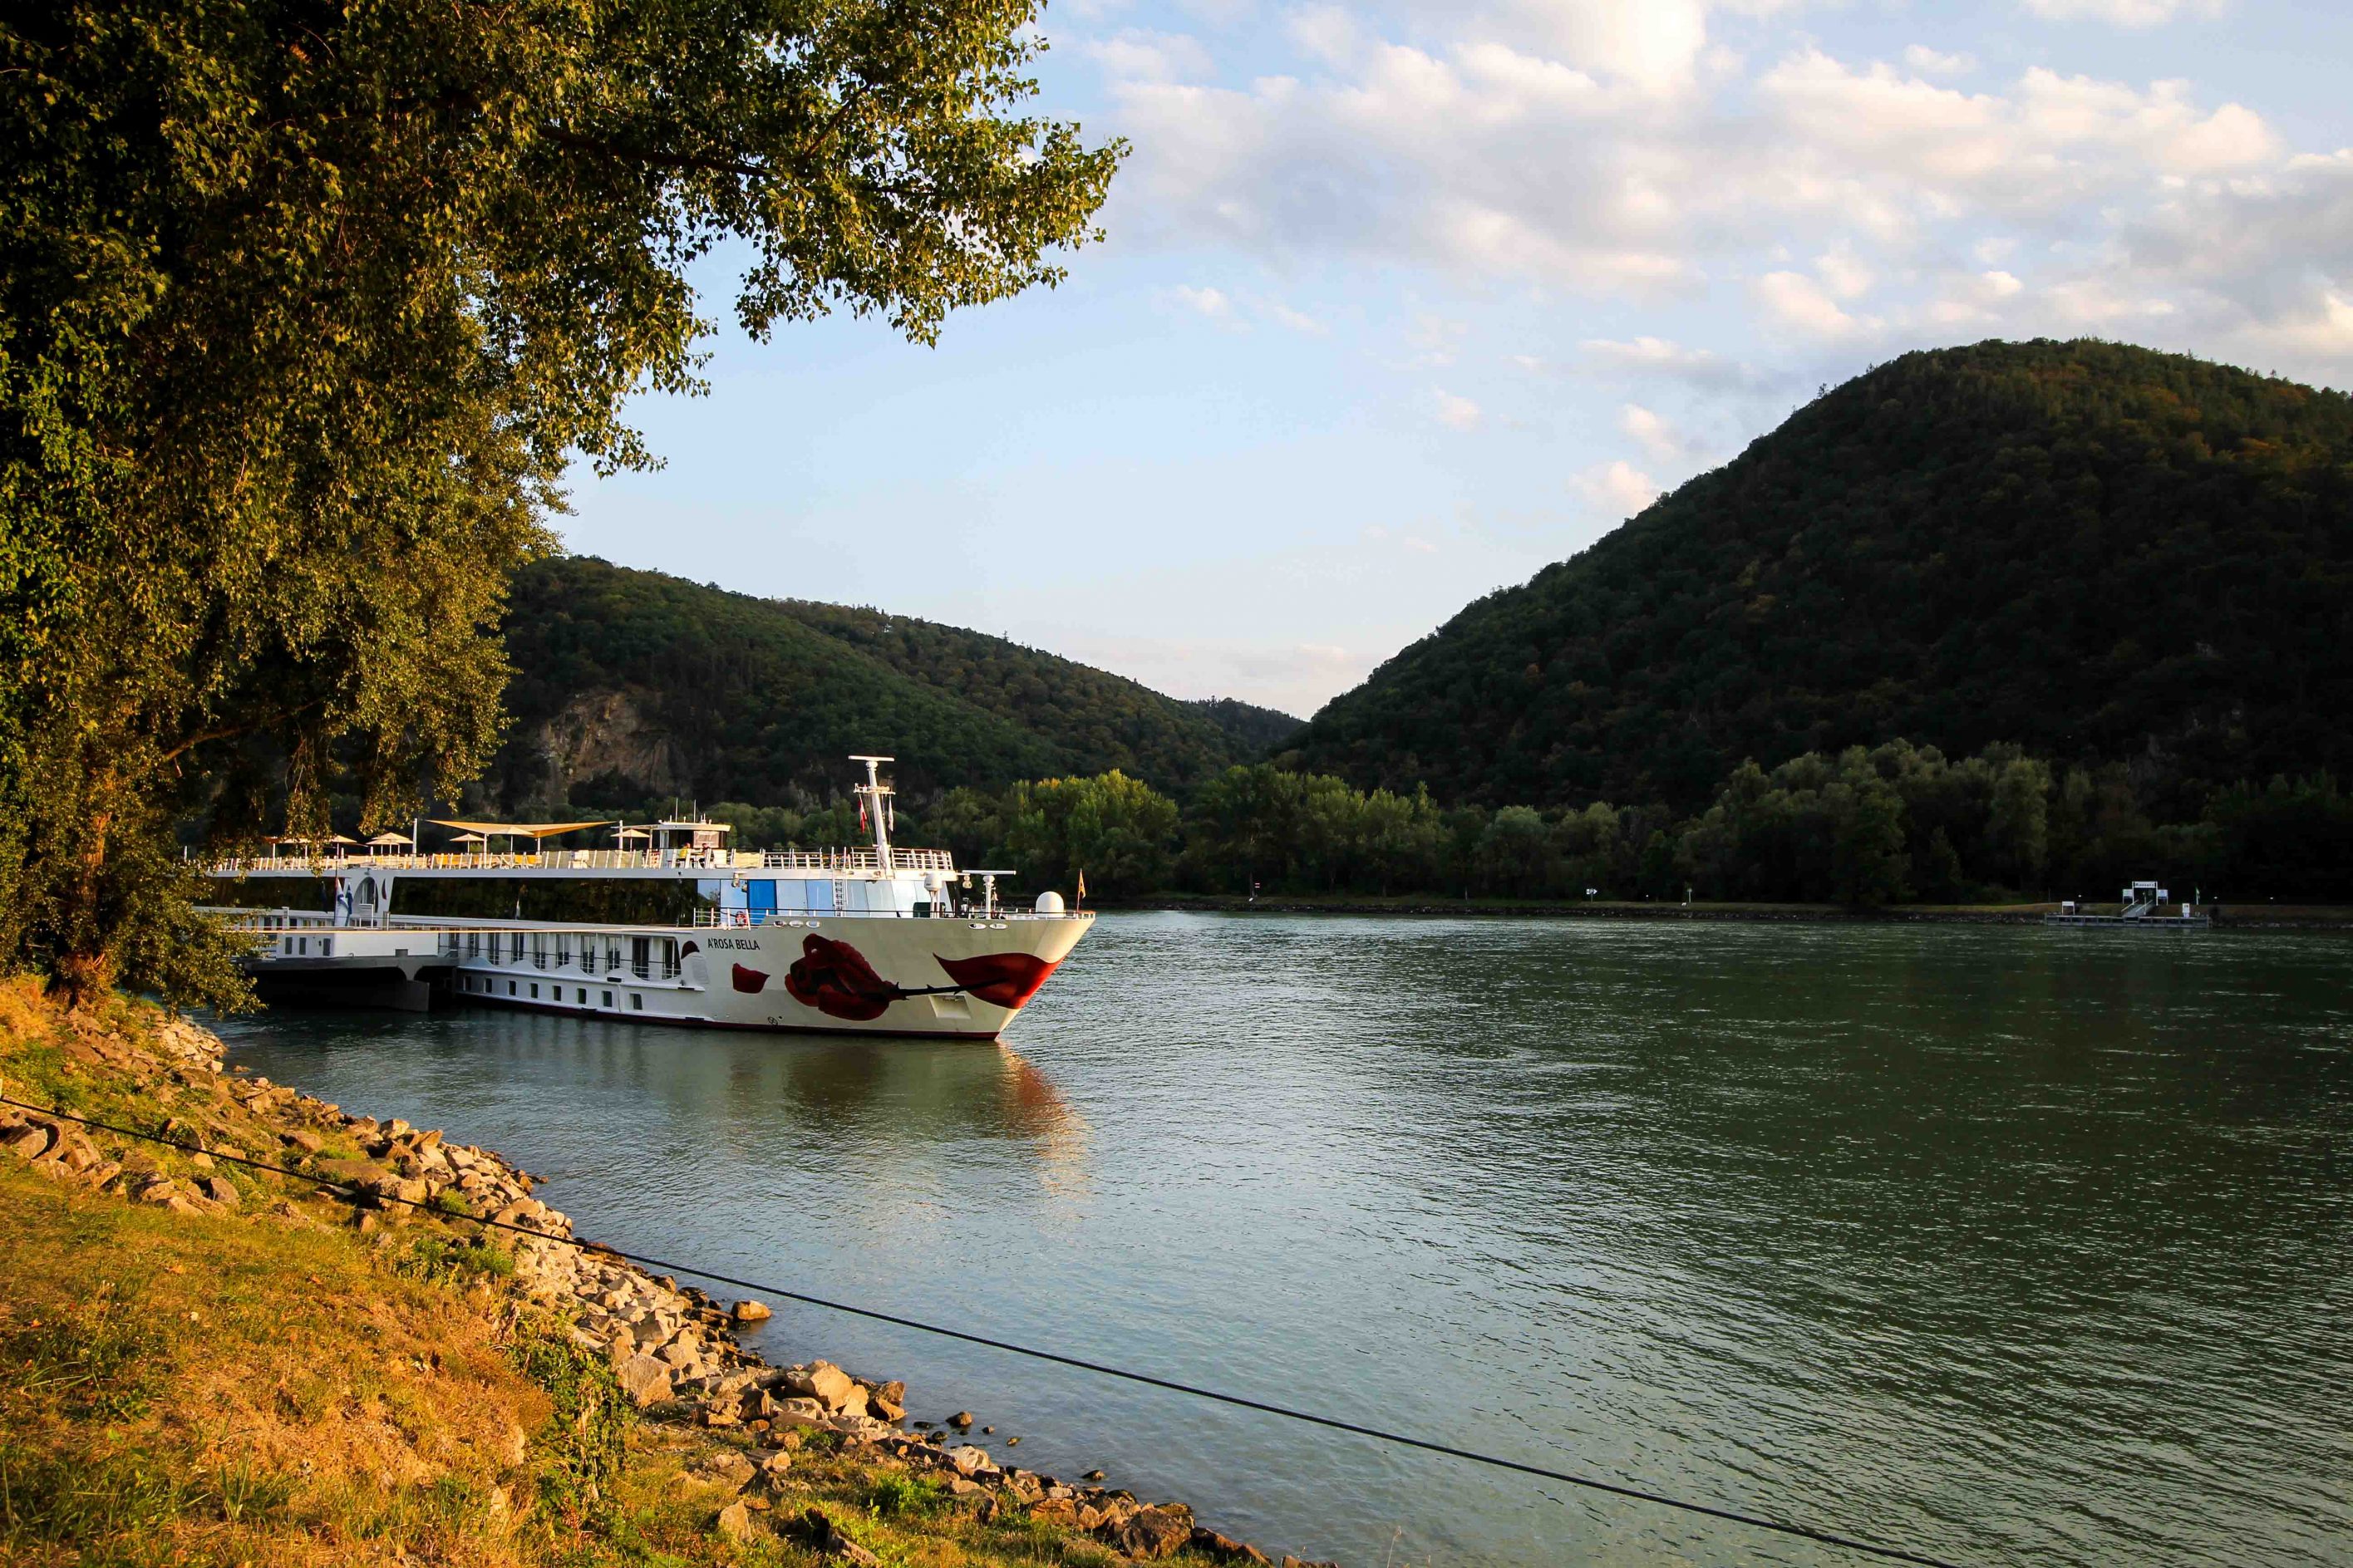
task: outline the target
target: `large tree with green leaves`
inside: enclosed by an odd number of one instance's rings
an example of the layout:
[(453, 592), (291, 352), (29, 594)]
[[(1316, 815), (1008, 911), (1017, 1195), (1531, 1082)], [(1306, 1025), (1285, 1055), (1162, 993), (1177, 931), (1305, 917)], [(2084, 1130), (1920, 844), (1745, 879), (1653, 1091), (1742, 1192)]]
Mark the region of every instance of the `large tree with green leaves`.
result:
[(322, 826), (329, 776), (350, 769), (372, 825), (479, 769), (495, 738), (505, 662), (492, 637), (509, 571), (548, 547), (543, 521), (575, 456), (611, 468), (651, 460), (619, 413), (635, 390), (691, 391), (705, 327), (688, 268), (732, 236), (746, 258), (733, 308), (749, 332), (845, 307), (929, 342), (947, 311), (1056, 280), (1055, 251), (1086, 240), (1120, 151), (1024, 112), (1036, 0), (131, 0), (39, 7), (0, 26), (0, 963), (44, 969), (78, 994), (122, 980), (190, 998), (230, 999), (235, 978), (168, 850), (168, 826), (199, 777), (268, 764), (297, 825)]

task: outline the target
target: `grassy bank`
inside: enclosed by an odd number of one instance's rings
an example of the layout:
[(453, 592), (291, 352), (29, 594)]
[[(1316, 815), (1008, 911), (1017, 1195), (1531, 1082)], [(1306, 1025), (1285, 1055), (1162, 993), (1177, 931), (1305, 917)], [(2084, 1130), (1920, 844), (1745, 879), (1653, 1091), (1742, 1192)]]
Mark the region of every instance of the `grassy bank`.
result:
[[(418, 1179), (410, 1152), (453, 1147), (214, 1069), (203, 1034), (134, 1004), (69, 1017), (21, 984), (0, 985), (0, 1094), (200, 1144), (223, 1159), (6, 1115), (0, 1141), (0, 1560), (28, 1564), (504, 1564), (598, 1568), (606, 1564), (1078, 1564), (1099, 1568), (1148, 1555), (1204, 1563), (1262, 1557), (1202, 1530), (1176, 1504), (1145, 1509), (1126, 1493), (1066, 1486), (876, 1422), (787, 1397), (797, 1370), (772, 1371), (733, 1344), (706, 1303), (686, 1331), (727, 1371), (650, 1398), (596, 1332), (596, 1307), (555, 1287), (543, 1254), (580, 1257), (554, 1240), (490, 1237), (453, 1211), (529, 1185), (491, 1154), (460, 1149), (421, 1168), (464, 1171), (418, 1211), (368, 1197)], [(307, 1167), (306, 1180), (255, 1173), (225, 1157), (233, 1152)], [(592, 1258), (578, 1267), (612, 1299), (617, 1264)], [(816, 1364), (860, 1404), (882, 1394)], [(522, 1198), (500, 1212), (540, 1212), (552, 1237), (563, 1216)]]

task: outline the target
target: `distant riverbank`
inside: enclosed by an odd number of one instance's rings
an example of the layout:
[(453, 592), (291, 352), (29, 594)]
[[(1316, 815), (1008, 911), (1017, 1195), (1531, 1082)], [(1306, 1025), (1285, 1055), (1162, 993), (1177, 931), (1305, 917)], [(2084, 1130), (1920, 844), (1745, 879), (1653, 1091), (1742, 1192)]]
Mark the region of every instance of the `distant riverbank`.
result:
[[(1112, 909), (1239, 913), (1340, 914), (1448, 917), (1475, 916), (1790, 922), (1906, 922), (1973, 924), (2036, 924), (2060, 909), (2056, 902), (1973, 905), (1897, 905), (1859, 910), (1833, 904), (1601, 900), (1567, 901), (1484, 899), (1442, 900), (1426, 896), (1262, 896), (1166, 894), (1103, 906)], [(2216, 927), (2261, 930), (2353, 930), (2353, 906), (2227, 904), (2213, 908)], [(2080, 906), (2088, 913), (2116, 913), (2118, 905), (2090, 903)]]

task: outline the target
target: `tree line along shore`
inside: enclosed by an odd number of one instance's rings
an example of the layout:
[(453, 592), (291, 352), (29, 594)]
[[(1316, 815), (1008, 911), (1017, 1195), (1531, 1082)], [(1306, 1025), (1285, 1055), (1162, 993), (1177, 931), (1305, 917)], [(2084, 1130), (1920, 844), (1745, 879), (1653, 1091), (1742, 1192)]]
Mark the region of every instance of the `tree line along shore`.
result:
[[(2333, 903), (2353, 881), (2353, 802), (2327, 773), (2213, 788), (2187, 820), (2158, 820), (2126, 767), (2060, 767), (2006, 745), (1959, 759), (1901, 740), (1831, 754), (1808, 752), (1769, 770), (1744, 762), (1699, 812), (1677, 815), (1663, 805), (1442, 805), (1426, 791), (1359, 790), (1337, 776), (1295, 772), (1271, 763), (1232, 767), (1180, 800), (1120, 772), (947, 790), (901, 813), (898, 838), (950, 847), (963, 863), (1018, 866), (1029, 888), (1072, 889), (1081, 874), (1097, 899), (1133, 902), (1176, 893), (1311, 900), (1414, 898), (1518, 900), (1560, 906), (1694, 899), (1716, 904), (1973, 907), (2113, 897), (2128, 881), (2155, 876), (2178, 893), (2235, 903)], [(839, 801), (802, 808), (722, 803), (710, 809), (746, 844), (843, 844), (860, 839), (854, 807)]]
[(535, 1180), (498, 1155), (396, 1121), (377, 1121), (225, 1067), (216, 1036), (135, 1001), (66, 1011), (21, 981), (0, 986), (0, 1096), (168, 1139), (158, 1143), (0, 1106), (0, 1551), (11, 1563), (193, 1561), (243, 1563), (643, 1564), (1069, 1564), (1098, 1568), (1128, 1562), (1267, 1563), (1265, 1553), (1199, 1524), (1183, 1503), (1145, 1501), (1096, 1473), (1071, 1481), (1020, 1468), (1018, 1442), (964, 1411), (911, 1423), (904, 1384), (852, 1375), (822, 1360), (774, 1367), (737, 1335), (771, 1314), (757, 1301), (724, 1302), (572, 1238), (570, 1221), (532, 1194)]

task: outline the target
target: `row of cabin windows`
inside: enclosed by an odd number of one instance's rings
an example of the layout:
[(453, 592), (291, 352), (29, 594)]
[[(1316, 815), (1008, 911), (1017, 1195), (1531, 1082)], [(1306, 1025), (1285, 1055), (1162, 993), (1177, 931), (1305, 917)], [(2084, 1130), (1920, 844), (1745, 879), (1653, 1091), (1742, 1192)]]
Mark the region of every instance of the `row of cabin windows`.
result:
[[(590, 935), (578, 938), (578, 965), (584, 972), (607, 973), (625, 968), (640, 979), (676, 980), (681, 970), (679, 941), (670, 937), (597, 937)], [(490, 963), (521, 964), (527, 962), (535, 969), (565, 969), (573, 966), (575, 950), (573, 933), (474, 931), (465, 937), (465, 954), (470, 960), (487, 956)]]
[[(496, 976), (459, 975), (460, 989), (474, 994), (521, 998), (518, 981), (510, 979), (502, 982)], [(566, 986), (552, 984), (546, 987), (548, 994), (544, 999), (565, 1004)], [(589, 989), (575, 986), (571, 1005), (588, 1006)], [(614, 992), (608, 989), (599, 989), (597, 1006), (609, 1009), (615, 1007)], [(644, 1011), (642, 994), (628, 993), (628, 1010)], [(534, 981), (528, 985), (529, 999), (542, 1000), (542, 985)]]

